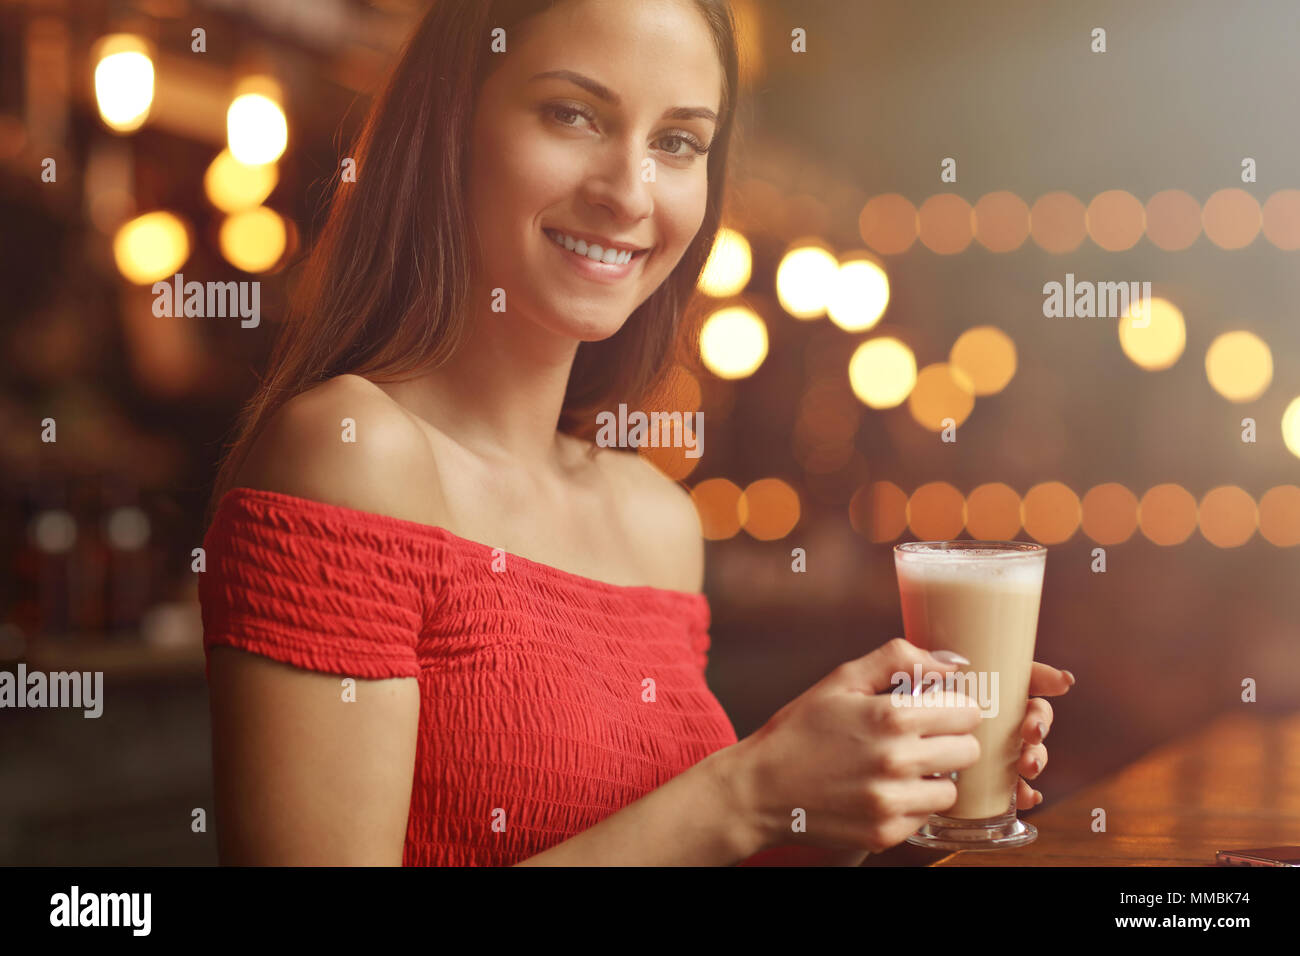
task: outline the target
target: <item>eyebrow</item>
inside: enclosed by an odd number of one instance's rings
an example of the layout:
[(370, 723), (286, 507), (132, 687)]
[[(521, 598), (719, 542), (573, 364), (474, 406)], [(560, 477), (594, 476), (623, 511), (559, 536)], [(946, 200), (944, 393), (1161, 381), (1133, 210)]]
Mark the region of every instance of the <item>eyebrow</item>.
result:
[[(574, 71), (561, 69), (541, 72), (531, 77), (529, 82), (547, 78), (564, 79), (581, 87), (600, 99), (618, 107), (621, 103), (620, 97), (610, 89), (592, 78)], [(703, 107), (675, 107), (665, 112), (664, 118), (683, 120), (699, 118), (709, 120), (718, 125), (718, 116), (713, 110)]]

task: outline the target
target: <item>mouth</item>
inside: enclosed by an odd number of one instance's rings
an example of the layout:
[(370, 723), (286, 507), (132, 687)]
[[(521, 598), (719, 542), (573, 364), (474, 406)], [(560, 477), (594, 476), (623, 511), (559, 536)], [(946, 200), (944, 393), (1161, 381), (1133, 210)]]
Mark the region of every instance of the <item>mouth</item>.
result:
[(543, 228), (547, 241), (581, 274), (590, 278), (607, 280), (621, 278), (631, 273), (653, 248), (633, 248), (621, 243), (607, 249), (603, 244), (571, 235), (560, 230)]

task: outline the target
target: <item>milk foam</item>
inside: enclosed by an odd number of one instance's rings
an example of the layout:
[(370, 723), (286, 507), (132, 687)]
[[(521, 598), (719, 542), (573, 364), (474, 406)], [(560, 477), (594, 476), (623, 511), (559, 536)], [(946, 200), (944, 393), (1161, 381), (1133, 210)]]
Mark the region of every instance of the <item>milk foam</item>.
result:
[(898, 575), (919, 582), (985, 583), (1000, 587), (1035, 588), (1040, 586), (1043, 578), (1046, 552), (1015, 552), (993, 549), (969, 549), (957, 550), (934, 548), (897, 553), (896, 567)]

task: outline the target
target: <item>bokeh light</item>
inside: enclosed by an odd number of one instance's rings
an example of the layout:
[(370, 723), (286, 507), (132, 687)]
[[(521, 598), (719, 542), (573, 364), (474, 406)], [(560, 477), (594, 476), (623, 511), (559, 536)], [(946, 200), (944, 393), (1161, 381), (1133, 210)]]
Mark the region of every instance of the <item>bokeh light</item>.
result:
[(715, 375), (724, 379), (739, 379), (753, 374), (766, 358), (768, 347), (767, 327), (760, 317), (747, 307), (733, 306), (715, 312), (706, 319), (700, 331), (700, 349), (702, 362)]
[(1207, 377), (1212, 387), (1225, 398), (1236, 403), (1253, 401), (1265, 392), (1272, 380), (1273, 366), (1271, 351), (1264, 341), (1249, 331), (1238, 330), (1221, 334), (1214, 339), (1207, 351), (1205, 362)]
[(190, 248), (188, 231), (184, 223), (174, 214), (164, 211), (155, 211), (137, 217), (122, 225), (116, 233), (113, 244), (115, 262), (122, 275), (132, 283), (146, 285), (173, 276), (189, 257)]
[(1146, 224), (1144, 206), (1134, 195), (1124, 190), (1116, 189), (1103, 192), (1094, 197), (1086, 211), (1085, 219), (1088, 232), (1094, 243), (1108, 251), (1116, 252), (1131, 249), (1143, 236)]
[(846, 331), (857, 332), (869, 329), (877, 324), (887, 308), (890, 295), (889, 280), (883, 268), (877, 262), (864, 258), (847, 258), (838, 266), (827, 300), (827, 315), (833, 323)]
[(698, 288), (705, 294), (720, 298), (735, 295), (742, 291), (750, 280), (752, 271), (752, 253), (749, 242), (742, 234), (731, 228), (723, 227), (719, 231), (698, 283)]
[(849, 503), (850, 523), (855, 531), (876, 544), (896, 540), (907, 527), (907, 511), (908, 495), (897, 485), (888, 481), (877, 481), (862, 485), (855, 493)]
[(1288, 405), (1281, 418), (1281, 427), (1284, 444), (1293, 455), (1300, 458), (1300, 397), (1296, 397)]
[(948, 255), (960, 253), (968, 247), (974, 235), (973, 207), (963, 198), (953, 193), (943, 193), (930, 196), (918, 210), (919, 235), (922, 243), (933, 252)]
[(1180, 251), (1191, 246), (1201, 234), (1202, 226), (1200, 203), (1187, 192), (1175, 188), (1158, 192), (1149, 199), (1145, 207), (1146, 219), (1146, 235), (1153, 244), (1166, 251)]
[(702, 450), (702, 445), (696, 442), (693, 413), (701, 408), (702, 396), (699, 382), (691, 372), (680, 364), (673, 364), (658, 387), (643, 403), (642, 408), (648, 415), (656, 412), (681, 413), (684, 444), (643, 445), (637, 448), (638, 453), (673, 480), (680, 481), (689, 476), (702, 460), (702, 455), (695, 453)]
[(987, 194), (979, 199), (973, 208), (975, 238), (991, 252), (1000, 253), (1011, 252), (1023, 245), (1030, 232), (1030, 217), (1029, 208), (1022, 198), (1010, 191), (1000, 191)]
[(1187, 490), (1175, 483), (1165, 483), (1150, 488), (1142, 497), (1138, 510), (1139, 526), (1146, 537), (1155, 544), (1165, 546), (1181, 544), (1197, 529), (1197, 501)]
[(1246, 543), (1253, 535), (1258, 525), (1258, 511), (1253, 498), (1241, 488), (1229, 485), (1214, 488), (1203, 497), (1198, 510), (1198, 521), (1203, 537), (1218, 548), (1234, 548)]
[(1284, 189), (1273, 193), (1265, 203), (1262, 210), (1262, 229), (1266, 237), (1275, 247), (1287, 251), (1294, 251), (1300, 248), (1300, 190), (1292, 189)]
[(204, 181), (205, 192), (210, 202), (224, 213), (235, 213), (261, 205), (269, 196), (278, 183), (278, 167), (273, 163), (251, 166), (236, 160), (229, 150), (225, 149), (214, 159), (205, 172)]
[(967, 330), (960, 335), (951, 349), (949, 359), (951, 365), (966, 375), (976, 396), (990, 395), (1001, 391), (1008, 384), (1015, 373), (1017, 365), (1017, 356), (1014, 343), (1006, 333), (994, 326), (978, 326)]
[(859, 230), (862, 240), (875, 252), (887, 255), (902, 253), (911, 247), (918, 235), (919, 225), (917, 210), (909, 200), (898, 194), (886, 194), (873, 197), (865, 204), (859, 215)]
[(776, 276), (777, 295), (782, 308), (794, 318), (805, 320), (818, 318), (826, 311), (828, 299), (839, 268), (838, 260), (826, 249), (816, 245), (801, 245), (788, 251), (778, 266)]
[(1120, 344), (1125, 355), (1138, 366), (1149, 371), (1163, 370), (1175, 364), (1183, 352), (1186, 342), (1185, 322), (1182, 313), (1172, 302), (1160, 297), (1152, 297), (1144, 306), (1140, 303), (1132, 305), (1128, 314), (1120, 318), (1118, 328)]
[(1061, 482), (1051, 481), (1035, 485), (1027, 491), (1021, 503), (1021, 521), (1026, 532), (1037, 541), (1046, 544), (1062, 543), (1073, 536), (1081, 522), (1081, 507), (1079, 499), (1073, 490)]
[(951, 419), (954, 426), (962, 425), (973, 409), (975, 400), (972, 382), (963, 371), (947, 363), (934, 363), (921, 370), (908, 397), (909, 410), (916, 422), (929, 430), (939, 432), (945, 427), (945, 419)]
[(1105, 483), (1093, 487), (1085, 495), (1081, 503), (1082, 515), (1082, 530), (1091, 540), (1102, 545), (1115, 545), (1127, 541), (1138, 528), (1138, 501), (1134, 493), (1121, 483)]
[(1021, 499), (1016, 491), (1004, 483), (985, 483), (973, 489), (966, 499), (966, 529), (973, 538), (984, 540), (1014, 540), (1021, 527), (1020, 512)]
[(700, 482), (691, 489), (691, 495), (700, 518), (703, 537), (709, 540), (721, 540), (733, 537), (739, 530), (747, 515), (742, 512), (742, 491), (736, 484), (725, 478), (711, 478)]
[(98, 59), (94, 73), (94, 86), (98, 110), (105, 125), (118, 132), (130, 132), (140, 128), (148, 117), (154, 97), (155, 71), (146, 43), (140, 38), (129, 34), (114, 34), (104, 38), (97, 44), (96, 52)]
[[(288, 128), (286, 116), (278, 101), (266, 92), (247, 92), (235, 97), (228, 108), (227, 117), (228, 148), (236, 159), (248, 165), (259, 165), (276, 161), (284, 152), (287, 146)], [(264, 85), (270, 82), (259, 78), (252, 81), (253, 85)]]
[(1258, 201), (1249, 193), (1242, 189), (1234, 187), (1217, 191), (1208, 198), (1202, 211), (1203, 227), (1207, 238), (1222, 248), (1229, 250), (1244, 248), (1254, 241), (1262, 226), (1262, 213)]
[(886, 336), (871, 339), (857, 347), (849, 363), (849, 380), (854, 394), (867, 406), (878, 409), (896, 407), (906, 400), (917, 380), (917, 369), (914, 355), (908, 346), (896, 338)]
[(1280, 547), (1290, 547), (1300, 544), (1300, 487), (1292, 485), (1283, 485), (1272, 488), (1261, 497), (1259, 504), (1259, 527), (1261, 536), (1274, 545)]
[(765, 478), (752, 482), (743, 491), (743, 503), (738, 510), (745, 515), (742, 526), (747, 533), (758, 540), (771, 541), (785, 537), (797, 525), (801, 511), (799, 497), (794, 488), (780, 478)]
[(279, 261), (285, 250), (287, 242), (287, 228), (282, 217), (268, 207), (260, 206), (228, 216), (221, 224), (218, 237), (223, 256), (233, 265), (247, 273), (260, 273), (269, 270)]
[(1036, 243), (1045, 251), (1058, 254), (1072, 252), (1080, 246), (1087, 233), (1085, 207), (1081, 201), (1068, 192), (1058, 191), (1045, 194), (1036, 201), (1030, 211), (1030, 231)]
[(913, 492), (907, 503), (907, 525), (919, 540), (952, 540), (960, 534), (965, 523), (964, 499), (960, 491), (947, 482), (937, 481), (922, 485)]

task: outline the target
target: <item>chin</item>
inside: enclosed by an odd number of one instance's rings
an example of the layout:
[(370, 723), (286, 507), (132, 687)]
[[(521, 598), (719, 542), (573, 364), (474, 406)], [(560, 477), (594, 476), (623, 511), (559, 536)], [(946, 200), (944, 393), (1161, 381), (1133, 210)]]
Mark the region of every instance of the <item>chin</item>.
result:
[(570, 312), (550, 310), (548, 320), (542, 323), (554, 333), (586, 342), (604, 340), (616, 334), (628, 320), (631, 314), (598, 314), (587, 317), (579, 317)]

